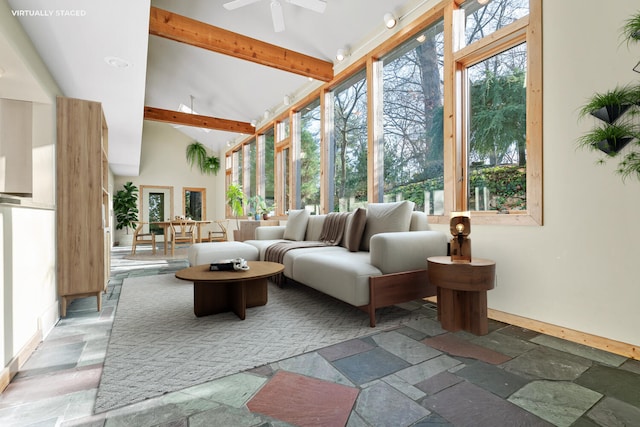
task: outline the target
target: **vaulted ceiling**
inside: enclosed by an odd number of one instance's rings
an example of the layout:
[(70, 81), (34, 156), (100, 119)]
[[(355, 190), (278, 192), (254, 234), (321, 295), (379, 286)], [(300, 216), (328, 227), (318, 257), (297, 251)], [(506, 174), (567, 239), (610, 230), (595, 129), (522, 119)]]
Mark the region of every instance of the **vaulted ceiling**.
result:
[[(115, 175), (137, 175), (139, 171), (143, 119), (185, 123), (177, 128), (220, 154), (228, 143), (252, 131), (251, 121), (260, 123), (284, 108), (284, 96), (293, 97), (330, 79), (340, 66), (334, 59), (337, 49), (346, 48), (355, 57), (366, 52), (368, 42), (386, 32), (382, 17), (388, 11), (400, 18), (436, 0), (326, 0), (326, 10), (321, 14), (296, 5), (301, 1), (280, 0), (285, 30), (276, 33), (271, 17), (271, 0), (260, 0), (229, 11), (222, 5), (230, 0), (38, 0), (6, 0), (12, 10), (52, 11), (52, 16), (23, 16), (18, 18), (51, 73), (65, 95), (102, 102), (109, 127), (110, 165)], [(80, 11), (77, 15), (60, 16), (58, 11)]]

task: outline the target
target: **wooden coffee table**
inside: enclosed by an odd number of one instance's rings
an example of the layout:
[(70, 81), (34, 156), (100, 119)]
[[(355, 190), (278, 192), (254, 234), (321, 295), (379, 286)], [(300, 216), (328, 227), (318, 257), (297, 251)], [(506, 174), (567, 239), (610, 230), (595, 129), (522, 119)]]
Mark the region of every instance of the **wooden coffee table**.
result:
[(267, 279), (283, 271), (285, 267), (280, 263), (256, 261), (247, 261), (250, 269), (246, 271), (209, 271), (209, 264), (194, 266), (176, 272), (175, 276), (180, 279), (194, 282), (194, 314), (199, 317), (224, 312), (232, 311), (243, 321), (246, 316), (246, 308), (267, 305)]

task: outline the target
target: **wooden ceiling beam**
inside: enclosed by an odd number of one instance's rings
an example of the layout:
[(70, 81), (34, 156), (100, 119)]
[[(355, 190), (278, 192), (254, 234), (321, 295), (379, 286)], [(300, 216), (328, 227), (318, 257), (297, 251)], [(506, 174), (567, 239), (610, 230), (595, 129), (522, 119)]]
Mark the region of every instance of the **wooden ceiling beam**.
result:
[(149, 34), (195, 46), (215, 52), (312, 78), (325, 82), (331, 81), (334, 75), (332, 63), (255, 39), (217, 27), (155, 7), (151, 7), (150, 12)]
[(255, 133), (255, 129), (250, 123), (212, 117), (167, 110), (146, 106), (144, 108), (144, 119), (148, 120), (210, 129), (247, 134), (251, 135)]

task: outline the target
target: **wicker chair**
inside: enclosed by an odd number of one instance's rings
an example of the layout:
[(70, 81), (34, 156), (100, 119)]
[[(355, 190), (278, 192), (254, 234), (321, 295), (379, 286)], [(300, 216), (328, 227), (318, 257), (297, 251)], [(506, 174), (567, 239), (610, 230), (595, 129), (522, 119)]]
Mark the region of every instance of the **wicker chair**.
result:
[(132, 249), (131, 254), (135, 256), (137, 245), (144, 244), (148, 244), (152, 246), (152, 252), (155, 256), (156, 252), (156, 236), (154, 232), (148, 233), (143, 233), (143, 226), (148, 223), (140, 221), (136, 221), (136, 228), (134, 232), (132, 243)]
[(196, 240), (195, 225), (195, 221), (192, 220), (176, 219), (171, 221), (170, 220), (171, 234), (172, 234), (171, 241), (171, 255), (174, 256), (175, 248), (176, 244), (185, 243), (194, 244)]

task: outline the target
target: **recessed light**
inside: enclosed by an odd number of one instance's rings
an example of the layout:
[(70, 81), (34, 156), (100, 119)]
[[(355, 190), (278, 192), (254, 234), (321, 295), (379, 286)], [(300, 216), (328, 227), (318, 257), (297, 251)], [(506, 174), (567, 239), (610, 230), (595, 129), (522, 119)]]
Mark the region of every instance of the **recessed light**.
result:
[(113, 67), (123, 69), (128, 68), (132, 65), (129, 62), (121, 58), (113, 56), (109, 56), (104, 58), (105, 62), (109, 65)]

